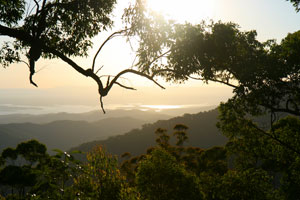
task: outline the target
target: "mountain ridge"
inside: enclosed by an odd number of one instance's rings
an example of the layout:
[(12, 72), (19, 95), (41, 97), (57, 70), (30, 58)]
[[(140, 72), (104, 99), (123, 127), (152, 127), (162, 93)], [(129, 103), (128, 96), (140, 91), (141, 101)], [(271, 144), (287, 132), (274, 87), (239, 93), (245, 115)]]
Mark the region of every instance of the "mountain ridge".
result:
[(48, 150), (55, 149), (67, 150), (67, 149), (85, 142), (92, 141), (96, 139), (104, 139), (110, 136), (115, 135), (122, 134), (122, 133), (141, 126), (145, 123), (145, 121), (137, 119), (130, 117), (121, 117), (117, 118), (109, 118), (101, 120), (94, 122), (80, 121), (66, 120), (59, 120), (51, 122), (44, 124), (24, 123), (20, 123), (0, 124), (0, 151), (10, 146), (14, 147), (19, 143), (23, 141), (32, 139), (36, 139), (43, 143), (47, 145)]
[(99, 110), (95, 110), (87, 112), (81, 113), (71, 113), (63, 112), (43, 114), (14, 114), (0, 115), (0, 124), (17, 123), (24, 123), (29, 122), (37, 124), (43, 124), (53, 122), (51, 121), (65, 120), (82, 121), (80, 120), (91, 122), (107, 118), (124, 117), (132, 117), (137, 119), (141, 119), (145, 121), (153, 122), (159, 119), (168, 119), (172, 117), (172, 116), (152, 111), (128, 110), (117, 109), (119, 110), (109, 110), (105, 115)]
[(128, 152), (133, 155), (139, 155), (145, 153), (146, 149), (150, 147), (155, 145), (155, 132), (157, 128), (163, 128), (168, 130), (168, 134), (173, 132), (173, 127), (177, 124), (186, 124), (189, 128), (187, 132), (189, 139), (187, 145), (197, 147), (205, 148), (209, 148), (213, 146), (222, 146), (227, 142), (227, 138), (220, 133), (216, 126), (218, 113), (218, 109), (213, 109), (213, 110), (202, 112), (195, 114), (185, 114), (181, 116), (175, 117), (168, 120), (158, 120), (157, 122), (144, 124), (141, 129), (135, 129), (128, 132), (122, 135), (118, 135), (110, 137), (104, 140), (100, 140), (84, 143), (79, 146), (71, 148), (70, 151), (74, 150), (78, 150), (86, 152), (91, 150), (95, 145), (101, 145), (105, 146), (110, 153), (118, 155)]

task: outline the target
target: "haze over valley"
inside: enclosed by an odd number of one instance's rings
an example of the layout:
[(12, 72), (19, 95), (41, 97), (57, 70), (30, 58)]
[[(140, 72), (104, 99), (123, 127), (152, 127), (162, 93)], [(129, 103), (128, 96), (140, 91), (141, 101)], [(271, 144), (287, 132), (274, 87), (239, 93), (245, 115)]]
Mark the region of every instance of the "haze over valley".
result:
[(300, 0), (80, 0), (0, 0), (0, 200), (88, 199), (115, 200), (228, 200), (236, 199), (265, 200), (295, 200), (300, 198), (300, 8)]
[[(14, 114), (0, 115), (0, 150), (1, 150), (10, 146), (15, 146), (19, 143), (31, 139), (36, 139), (46, 144), (49, 150), (55, 149), (68, 150), (73, 147), (78, 146), (84, 143), (91, 142), (97, 140), (104, 140), (111, 136), (122, 135), (134, 129), (138, 129), (146, 124), (150, 124), (160, 120), (167, 120), (173, 118), (177, 112), (187, 113), (190, 111), (197, 112), (209, 110), (216, 107), (214, 106), (195, 107), (185, 108), (179, 108), (170, 106), (165, 109), (160, 110), (160, 112), (155, 111), (156, 108), (144, 110), (139, 110), (134, 108), (107, 110), (107, 114), (103, 114), (101, 110), (97, 110), (81, 113), (69, 113), (65, 112), (44, 114)], [(156, 127), (152, 129), (152, 133), (154, 134)]]

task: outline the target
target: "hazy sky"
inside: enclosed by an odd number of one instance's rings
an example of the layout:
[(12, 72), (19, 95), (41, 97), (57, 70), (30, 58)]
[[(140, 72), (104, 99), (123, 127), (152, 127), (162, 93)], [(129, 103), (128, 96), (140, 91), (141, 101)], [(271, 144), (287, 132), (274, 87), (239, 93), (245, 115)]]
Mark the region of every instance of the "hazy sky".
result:
[[(259, 40), (263, 41), (274, 38), (280, 41), (287, 33), (296, 31), (300, 29), (300, 13), (296, 13), (292, 4), (284, 0), (173, 0), (149, 0), (152, 8), (162, 12), (181, 23), (188, 21), (192, 23), (197, 23), (204, 19), (205, 20), (213, 19), (215, 21), (231, 21), (239, 24), (242, 30), (257, 30)], [(40, 60), (36, 64), (38, 72), (34, 77), (35, 82), (39, 85), (38, 89), (31, 86), (28, 79), (29, 73), (27, 67), (23, 64), (14, 64), (6, 69), (0, 68), (0, 102), (6, 102), (10, 99), (21, 99), (25, 96), (29, 99), (33, 90), (35, 95), (46, 98), (45, 101), (51, 101), (51, 98), (45, 96), (45, 90), (57, 91), (52, 93), (52, 102), (59, 102), (59, 97), (63, 103), (65, 99), (74, 99), (76, 103), (80, 98), (83, 104), (98, 104), (97, 90), (93, 81), (79, 74), (68, 65), (58, 60)], [(231, 94), (230, 89), (214, 85), (210, 86), (203, 86), (201, 82), (191, 81), (183, 86), (175, 86), (166, 82), (167, 91), (163, 91), (147, 80), (134, 76), (129, 76), (128, 79), (122, 80), (125, 84), (138, 87), (140, 91), (130, 91), (115, 89), (112, 92), (111, 96), (105, 99), (105, 103), (124, 103), (137, 102), (143, 104), (187, 104), (204, 103), (211, 104), (222, 100), (226, 100)], [(134, 56), (129, 47), (123, 39), (117, 39), (109, 42), (102, 53), (97, 60), (97, 66), (104, 66), (102, 73), (107, 74), (114, 74), (123, 69), (130, 67)], [(94, 39), (94, 49), (90, 50), (91, 57), (85, 58), (74, 58), (80, 65), (90, 67), (94, 53), (101, 43), (109, 33), (104, 33)], [(128, 4), (128, 0), (119, 0), (115, 13), (116, 18), (119, 18), (124, 7)], [(121, 23), (117, 19), (115, 31)], [(25, 93), (30, 90), (31, 93)], [(23, 91), (22, 88), (28, 89)]]

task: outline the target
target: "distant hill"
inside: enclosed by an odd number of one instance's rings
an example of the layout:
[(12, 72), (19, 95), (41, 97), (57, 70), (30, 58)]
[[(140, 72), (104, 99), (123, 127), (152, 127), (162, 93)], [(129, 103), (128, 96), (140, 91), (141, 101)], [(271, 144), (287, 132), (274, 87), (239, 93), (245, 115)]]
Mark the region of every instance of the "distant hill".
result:
[(173, 133), (173, 127), (177, 124), (184, 124), (189, 127), (188, 131), (189, 141), (187, 145), (195, 146), (196, 147), (207, 148), (218, 145), (224, 145), (228, 139), (220, 133), (216, 127), (218, 112), (216, 109), (209, 111), (205, 112), (201, 112), (197, 114), (186, 114), (180, 117), (176, 117), (168, 120), (160, 120), (152, 124), (146, 124), (140, 129), (135, 129), (126, 133), (123, 135), (114, 136), (109, 138), (105, 140), (101, 140), (85, 143), (70, 150), (80, 150), (86, 152), (90, 150), (96, 145), (104, 145), (108, 151), (114, 154), (121, 155), (122, 153), (129, 152), (134, 155), (145, 153), (145, 150), (149, 147), (155, 145), (155, 135), (154, 133), (157, 128), (163, 128), (168, 129), (169, 133)]
[(83, 143), (95, 140), (102, 140), (114, 135), (118, 135), (136, 128), (140, 127), (146, 122), (139, 119), (128, 117), (120, 117), (118, 118), (109, 118), (100, 120), (93, 122), (64, 120), (51, 122), (46, 124), (20, 123), (0, 124), (0, 153), (4, 148), (11, 147), (15, 147), (19, 143), (34, 138), (47, 145), (49, 151), (50, 150), (56, 148), (63, 150), (66, 150)]
[(49, 123), (55, 121), (62, 120), (83, 121), (92, 122), (107, 118), (130, 117), (142, 120), (149, 123), (154, 122), (161, 119), (168, 119), (172, 116), (152, 111), (128, 110), (117, 109), (119, 110), (107, 110), (107, 114), (103, 114), (101, 110), (92, 111), (84, 113), (67, 113), (63, 112), (59, 113), (43, 114), (39, 115), (27, 114), (18, 114), (0, 115), (0, 124), (17, 123), (29, 123), (42, 124)]

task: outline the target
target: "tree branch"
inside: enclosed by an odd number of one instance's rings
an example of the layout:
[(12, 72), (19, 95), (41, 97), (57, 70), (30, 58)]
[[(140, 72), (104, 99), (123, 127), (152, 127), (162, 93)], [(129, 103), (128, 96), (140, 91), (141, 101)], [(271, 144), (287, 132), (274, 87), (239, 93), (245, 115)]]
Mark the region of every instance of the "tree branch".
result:
[[(45, 5), (45, 10), (47, 11), (51, 9), (52, 8), (56, 7), (61, 8), (65, 8), (63, 9), (69, 10), (70, 7), (74, 4), (76, 4), (76, 1), (70, 1), (72, 2), (62, 3), (56, 3), (50, 2), (52, 3), (47, 3), (47, 5)], [(42, 10), (37, 11), (39, 12)]]
[(108, 94), (107, 93), (104, 89), (103, 85), (99, 77), (94, 73), (93, 73), (91, 69), (87, 69), (87, 70), (84, 69), (78, 65), (72, 60), (57, 50), (51, 47), (46, 46), (41, 39), (35, 38), (29, 34), (24, 31), (16, 29), (10, 28), (0, 25), (0, 35), (4, 35), (15, 38), (29, 44), (33, 44), (34, 43), (40, 45), (43, 51), (50, 53), (58, 57), (62, 60), (67, 63), (78, 72), (85, 76), (90, 77), (95, 80), (95, 81), (98, 85), (98, 91), (101, 96), (105, 96)]
[(126, 89), (133, 90), (137, 90), (135, 88), (126, 86), (118, 82), (115, 82), (115, 84), (119, 85), (119, 86), (124, 88)]
[(167, 69), (163, 69), (157, 70), (152, 72), (152, 76), (150, 77), (153, 77), (160, 73), (165, 72), (175, 72), (175, 70), (171, 69), (169, 69), (165, 68)]
[(98, 55), (106, 43), (110, 40), (117, 35), (122, 33), (128, 30), (129, 29), (126, 29), (122, 30), (112, 33), (101, 45), (95, 55), (93, 59), (92, 68), (93, 73), (94, 71), (94, 70), (96, 59)]
[(288, 144), (282, 141), (275, 136), (272, 135), (266, 132), (255, 125), (251, 123), (252, 128), (253, 127), (261, 133), (266, 136), (274, 140), (280, 144), (281, 145), (294, 152), (298, 154), (299, 155), (300, 155), (300, 151), (292, 147)]
[(160, 87), (160, 88), (165, 89), (165, 87), (164, 87), (158, 83), (158, 82), (153, 79), (153, 76), (150, 76), (144, 73), (131, 69), (128, 69), (124, 70), (117, 74), (107, 87), (106, 86), (107, 92), (112, 88), (113, 84), (115, 84), (120, 76), (121, 76), (127, 73), (132, 73), (146, 78), (150, 80)]
[(282, 112), (289, 113), (296, 116), (300, 116), (300, 111), (298, 110), (292, 110), (288, 108), (276, 108), (271, 106), (271, 105), (264, 103), (261, 104), (261, 105), (273, 111), (274, 112)]
[(105, 66), (103, 65), (94, 73), (96, 74)]
[(160, 58), (161, 58), (167, 54), (171, 52), (171, 50), (170, 50), (166, 51), (166, 52), (161, 54), (153, 59), (148, 65), (149, 68), (154, 62)]
[(101, 108), (104, 114), (106, 113), (104, 108), (103, 99), (102, 100), (103, 96), (100, 96), (100, 100)]
[(28, 68), (30, 68), (29, 64), (25, 61), (21, 60), (19, 62), (26, 64)]
[[(102, 83), (100, 79), (97, 75), (97, 74), (92, 71), (92, 69), (89, 69), (85, 70), (85, 69), (81, 67), (72, 60), (59, 51), (54, 48), (47, 46), (41, 39), (37, 38), (35, 38), (26, 32), (21, 30), (7, 27), (0, 25), (0, 35), (5, 35), (14, 38), (30, 45), (31, 44), (36, 44), (40, 46), (42, 50), (42, 51), (50, 53), (56, 56), (68, 64), (75, 70), (84, 76), (92, 78), (97, 84), (98, 86), (98, 92), (100, 96), (100, 99), (101, 107), (104, 113), (105, 113), (104, 107), (103, 104), (103, 97), (105, 97), (108, 93), (114, 84), (116, 84), (124, 88), (133, 90), (134, 88), (126, 86), (123, 85), (116, 81), (121, 77), (121, 76), (127, 73), (132, 73), (146, 78), (150, 80), (160, 87), (160, 88), (165, 89), (165, 88), (152, 78), (159, 72), (154, 72), (152, 76), (143, 73), (132, 69), (127, 69), (122, 71), (115, 76), (111, 82), (107, 81), (107, 86), (104, 88)], [(101, 46), (100, 49), (101, 51)]]
[[(221, 80), (215, 79), (207, 79), (210, 81), (221, 83), (234, 88), (237, 88), (238, 86), (232, 84), (227, 81), (227, 82)], [(206, 81), (206, 79), (202, 78), (198, 78), (190, 76), (186, 76), (189, 78), (196, 80)]]

